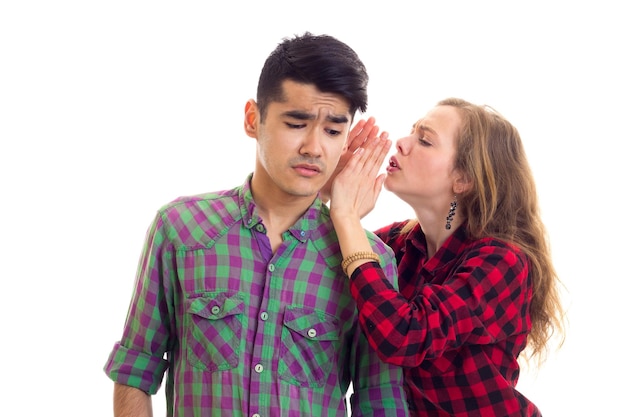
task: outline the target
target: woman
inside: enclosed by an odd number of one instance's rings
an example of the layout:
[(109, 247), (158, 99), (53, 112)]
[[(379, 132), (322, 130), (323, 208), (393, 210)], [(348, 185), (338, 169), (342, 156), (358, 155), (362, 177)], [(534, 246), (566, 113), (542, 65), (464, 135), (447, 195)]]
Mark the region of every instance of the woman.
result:
[[(331, 198), (331, 216), (335, 225), (344, 258), (343, 266), (351, 281), (351, 290), (359, 309), (360, 321), (369, 341), (385, 361), (403, 366), (410, 409), (415, 416), (541, 416), (539, 409), (515, 388), (519, 375), (518, 358), (522, 355), (542, 361), (552, 335), (563, 331), (563, 314), (558, 291), (558, 278), (551, 260), (546, 232), (540, 217), (534, 180), (517, 129), (492, 109), (452, 98), (440, 102), (414, 125), (410, 135), (397, 141), (397, 153), (390, 159), (386, 174), (377, 175), (390, 145), (385, 135), (362, 143), (333, 182)], [(394, 223), (375, 232), (395, 251), (398, 266), (399, 292), (391, 286), (376, 261), (360, 223), (360, 218), (371, 210), (384, 182), (385, 187), (415, 209), (416, 219)]]

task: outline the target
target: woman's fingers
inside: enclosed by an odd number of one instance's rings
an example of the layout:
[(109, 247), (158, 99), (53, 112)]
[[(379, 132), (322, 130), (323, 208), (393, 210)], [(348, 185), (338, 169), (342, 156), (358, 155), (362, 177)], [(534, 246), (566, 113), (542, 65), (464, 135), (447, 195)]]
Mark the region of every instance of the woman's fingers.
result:
[(363, 119), (358, 121), (348, 134), (347, 147), (350, 152), (354, 152), (361, 147), (371, 139), (377, 136), (380, 128), (376, 125), (376, 121), (374, 117), (369, 117), (367, 120)]
[(345, 169), (350, 170), (350, 175), (359, 175), (361, 180), (372, 180), (364, 178), (367, 176), (377, 176), (380, 169), (391, 147), (391, 142), (389, 139), (381, 138), (374, 138), (369, 141), (368, 146), (360, 148), (354, 156), (349, 162)]
[(382, 189), (385, 174), (379, 174), (380, 168), (391, 145), (391, 140), (372, 137), (367, 147), (362, 147), (357, 150), (343, 170), (335, 179), (332, 188), (331, 211), (338, 216), (356, 214), (361, 218), (372, 210)]

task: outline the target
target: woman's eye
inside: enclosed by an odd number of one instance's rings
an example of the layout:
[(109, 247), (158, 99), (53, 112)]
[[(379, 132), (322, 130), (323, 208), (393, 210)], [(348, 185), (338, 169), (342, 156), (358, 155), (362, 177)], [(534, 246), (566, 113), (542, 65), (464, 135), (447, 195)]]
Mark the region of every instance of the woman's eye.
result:
[(420, 138), (418, 138), (419, 143), (425, 146), (431, 146), (431, 144), (426, 138), (422, 137)]

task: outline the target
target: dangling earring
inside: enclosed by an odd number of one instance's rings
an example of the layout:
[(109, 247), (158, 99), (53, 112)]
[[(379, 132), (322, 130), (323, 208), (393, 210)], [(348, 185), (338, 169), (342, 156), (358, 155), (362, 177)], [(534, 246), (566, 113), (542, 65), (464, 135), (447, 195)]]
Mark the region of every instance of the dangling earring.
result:
[(457, 196), (455, 195), (453, 200), (450, 204), (450, 209), (448, 215), (446, 219), (446, 224), (445, 226), (446, 230), (452, 229), (451, 228), (451, 221), (452, 221), (456, 211), (457, 205)]

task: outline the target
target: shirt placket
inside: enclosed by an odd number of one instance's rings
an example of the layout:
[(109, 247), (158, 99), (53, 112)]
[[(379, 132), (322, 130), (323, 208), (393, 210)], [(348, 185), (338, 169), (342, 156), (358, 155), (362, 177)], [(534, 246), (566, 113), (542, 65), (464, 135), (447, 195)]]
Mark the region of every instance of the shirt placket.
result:
[(253, 228), (265, 263), (264, 268), (259, 268), (258, 278), (263, 280), (263, 294), (261, 298), (256, 319), (256, 331), (252, 346), (250, 369), (250, 417), (271, 417), (276, 410), (272, 410), (272, 397), (277, 395), (273, 390), (276, 384), (272, 379), (274, 373), (272, 360), (275, 353), (273, 347), (278, 345), (276, 338), (280, 338), (280, 310), (281, 300), (272, 297), (271, 286), (274, 276), (277, 272), (276, 261), (277, 257), (272, 254), (269, 240), (266, 235), (264, 226), (260, 223)]

